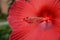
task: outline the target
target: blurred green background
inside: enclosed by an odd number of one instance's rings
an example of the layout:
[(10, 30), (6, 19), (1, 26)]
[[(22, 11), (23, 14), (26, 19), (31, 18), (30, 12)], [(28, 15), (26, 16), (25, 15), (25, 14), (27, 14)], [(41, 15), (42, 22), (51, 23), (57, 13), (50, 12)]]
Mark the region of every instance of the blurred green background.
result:
[(9, 26), (7, 21), (8, 9), (9, 8), (11, 3), (12, 3), (13, 0), (0, 0), (0, 40), (9, 40), (9, 36), (11, 32), (11, 30)]
[(7, 22), (7, 18), (6, 20), (7, 15), (3, 14), (3, 16), (1, 13), (0, 18), (0, 40), (8, 40), (9, 38), (9, 36), (11, 32), (11, 30)]

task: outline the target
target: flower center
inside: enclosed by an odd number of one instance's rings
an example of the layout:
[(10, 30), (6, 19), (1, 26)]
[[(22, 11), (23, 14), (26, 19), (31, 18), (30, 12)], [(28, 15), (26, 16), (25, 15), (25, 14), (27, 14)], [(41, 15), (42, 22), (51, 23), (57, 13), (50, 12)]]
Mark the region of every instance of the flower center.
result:
[(47, 17), (45, 17), (44, 19), (43, 17), (43, 22), (39, 23), (40, 28), (44, 30), (49, 29), (51, 28), (52, 24), (51, 20)]
[(52, 19), (52, 11), (46, 8), (47, 9), (43, 9), (38, 17), (44, 17), (42, 19), (44, 20), (39, 24), (40, 28), (44, 30), (49, 29), (51, 28), (52, 24), (51, 17)]

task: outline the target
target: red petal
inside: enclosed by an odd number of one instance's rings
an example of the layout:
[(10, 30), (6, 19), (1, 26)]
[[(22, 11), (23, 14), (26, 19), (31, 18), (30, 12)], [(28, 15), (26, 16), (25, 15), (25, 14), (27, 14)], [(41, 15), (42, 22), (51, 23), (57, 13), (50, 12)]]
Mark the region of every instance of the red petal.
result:
[[(58, 0), (30, 0), (29, 2), (26, 2), (25, 0), (16, 0), (11, 7), (9, 11), (9, 15), (7, 19), (8, 19), (9, 24), (12, 30), (12, 34), (11, 33), (10, 40), (59, 40), (60, 37), (60, 2), (58, 2)], [(35, 23), (34, 24), (30, 24), (23, 20), (25, 18), (27, 17), (35, 16), (35, 17), (43, 17), (43, 18), (46, 18), (46, 20), (44, 20), (45, 21), (47, 20), (47, 22), (50, 22), (51, 21), (52, 25), (50, 29), (47, 29), (47, 30), (41, 30), (40, 26), (39, 26), (40, 25)], [(46, 24), (43, 21), (42, 24), (40, 23), (41, 25)], [(44, 27), (44, 26), (41, 26), (41, 27)], [(50, 18), (48, 19), (48, 18)], [(47, 18), (46, 17), (47, 17)]]

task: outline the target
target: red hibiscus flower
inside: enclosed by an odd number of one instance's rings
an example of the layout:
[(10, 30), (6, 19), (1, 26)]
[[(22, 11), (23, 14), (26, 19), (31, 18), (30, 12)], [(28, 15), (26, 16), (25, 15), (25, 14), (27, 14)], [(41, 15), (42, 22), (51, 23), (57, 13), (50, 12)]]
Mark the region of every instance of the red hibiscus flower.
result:
[(60, 1), (58, 0), (15, 0), (15, 1), (11, 6), (9, 11), (9, 15), (7, 19), (8, 19), (9, 24), (12, 30), (12, 32), (10, 36), (9, 40), (60, 40)]

